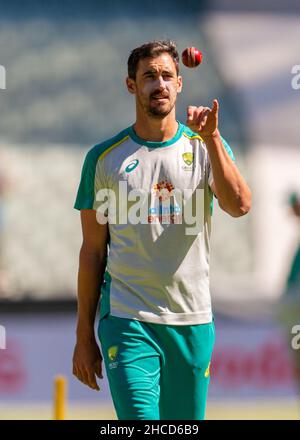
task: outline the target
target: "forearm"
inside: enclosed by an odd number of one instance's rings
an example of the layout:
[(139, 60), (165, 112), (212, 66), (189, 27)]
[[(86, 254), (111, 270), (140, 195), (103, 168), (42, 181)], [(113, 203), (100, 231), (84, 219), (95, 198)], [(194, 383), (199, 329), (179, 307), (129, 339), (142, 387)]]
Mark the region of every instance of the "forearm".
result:
[(77, 334), (77, 338), (85, 339), (94, 337), (94, 325), (97, 308), (100, 295), (100, 291), (103, 279), (103, 275), (105, 270), (105, 259), (106, 255), (102, 255), (98, 253), (89, 251), (85, 249), (84, 244), (80, 251), (79, 261), (78, 282), (78, 311)]
[(214, 184), (220, 207), (233, 216), (237, 217), (245, 214), (250, 210), (251, 204), (251, 192), (247, 184), (227, 152), (221, 140), (220, 134), (217, 130), (215, 135), (204, 137), (204, 141), (206, 145), (212, 169), (214, 180)]

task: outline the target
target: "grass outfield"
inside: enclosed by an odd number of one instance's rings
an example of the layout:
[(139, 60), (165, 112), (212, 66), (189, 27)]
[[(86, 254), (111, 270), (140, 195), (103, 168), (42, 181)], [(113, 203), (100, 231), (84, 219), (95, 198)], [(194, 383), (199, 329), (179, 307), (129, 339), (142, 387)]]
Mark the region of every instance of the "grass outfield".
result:
[[(246, 419), (251, 420), (258, 420), (265, 419), (274, 420), (278, 419), (295, 420), (300, 419), (300, 404), (294, 400), (284, 399), (268, 401), (227, 401), (219, 401), (209, 402), (207, 409), (207, 419), (211, 420), (215, 419), (232, 420)], [(29, 420), (52, 419), (52, 407), (48, 404), (41, 404), (30, 405), (26, 404), (10, 405), (5, 405), (0, 402), (0, 419), (5, 420)], [(67, 408), (66, 419), (73, 420), (114, 420), (116, 417), (113, 407), (109, 406), (90, 404), (78, 404), (70, 403)]]

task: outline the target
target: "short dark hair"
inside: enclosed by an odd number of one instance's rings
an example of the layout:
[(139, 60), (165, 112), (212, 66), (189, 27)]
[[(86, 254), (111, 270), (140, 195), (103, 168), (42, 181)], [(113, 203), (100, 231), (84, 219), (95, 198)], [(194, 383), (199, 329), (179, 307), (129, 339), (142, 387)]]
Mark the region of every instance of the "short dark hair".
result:
[(153, 58), (158, 56), (164, 53), (168, 53), (172, 58), (175, 64), (177, 76), (179, 72), (179, 57), (176, 45), (174, 41), (168, 40), (156, 40), (143, 44), (143, 45), (132, 50), (128, 59), (128, 76), (132, 79), (136, 79), (137, 68), (139, 60), (146, 58)]

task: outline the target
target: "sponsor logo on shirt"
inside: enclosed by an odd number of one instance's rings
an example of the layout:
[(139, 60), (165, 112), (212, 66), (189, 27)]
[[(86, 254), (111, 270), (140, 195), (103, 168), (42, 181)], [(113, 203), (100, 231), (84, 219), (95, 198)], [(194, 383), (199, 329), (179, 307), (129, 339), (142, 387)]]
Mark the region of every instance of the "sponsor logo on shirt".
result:
[(166, 180), (163, 180), (153, 185), (152, 193), (153, 193), (155, 197), (153, 201), (154, 203), (154, 207), (151, 203), (151, 207), (149, 208), (148, 223), (161, 223), (165, 224), (178, 223), (182, 222), (181, 208), (176, 204), (174, 191), (175, 189), (174, 185), (170, 182)]
[(167, 200), (172, 196), (175, 194), (173, 193), (174, 187), (172, 183), (165, 180), (153, 185), (153, 191), (155, 195), (160, 199), (158, 200)]
[[(157, 223), (169, 225), (174, 223), (179, 224), (183, 224), (183, 219), (186, 226), (185, 231), (186, 235), (197, 235), (203, 231), (205, 216), (205, 192), (203, 188), (184, 188), (186, 189), (176, 188), (169, 180), (162, 180), (152, 185), (150, 191), (142, 188), (135, 188), (128, 190), (128, 184), (127, 180), (120, 180), (117, 190), (110, 188), (102, 188), (97, 192), (96, 199), (99, 204), (96, 215), (98, 223), (103, 224), (107, 223), (124, 225), (129, 223), (133, 225), (142, 224)], [(135, 161), (132, 166), (136, 165)]]
[(138, 166), (139, 162), (139, 161), (140, 160), (136, 159), (132, 161), (126, 166), (125, 171), (126, 172), (128, 173), (132, 171)]

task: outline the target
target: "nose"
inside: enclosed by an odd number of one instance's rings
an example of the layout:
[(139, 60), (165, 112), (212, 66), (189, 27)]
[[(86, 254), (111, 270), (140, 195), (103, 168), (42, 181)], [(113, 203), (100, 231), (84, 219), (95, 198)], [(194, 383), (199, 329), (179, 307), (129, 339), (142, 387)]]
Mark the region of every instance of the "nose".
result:
[(165, 84), (164, 80), (162, 76), (159, 76), (158, 79), (159, 88), (161, 89), (165, 89)]

